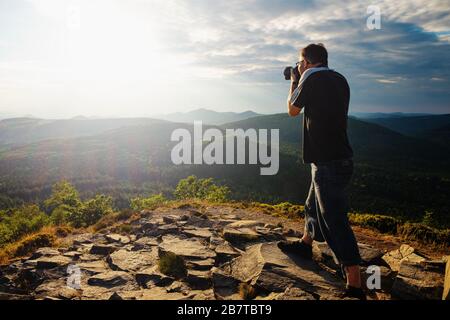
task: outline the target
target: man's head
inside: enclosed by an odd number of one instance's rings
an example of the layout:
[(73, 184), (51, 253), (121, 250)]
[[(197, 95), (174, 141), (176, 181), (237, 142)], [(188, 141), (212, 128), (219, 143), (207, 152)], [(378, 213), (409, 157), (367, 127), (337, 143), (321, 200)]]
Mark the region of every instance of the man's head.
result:
[(298, 68), (301, 75), (305, 70), (322, 65), (327, 66), (328, 64), (328, 54), (326, 49), (323, 44), (319, 43), (320, 44), (310, 44), (304, 48), (300, 52), (300, 60), (298, 64)]

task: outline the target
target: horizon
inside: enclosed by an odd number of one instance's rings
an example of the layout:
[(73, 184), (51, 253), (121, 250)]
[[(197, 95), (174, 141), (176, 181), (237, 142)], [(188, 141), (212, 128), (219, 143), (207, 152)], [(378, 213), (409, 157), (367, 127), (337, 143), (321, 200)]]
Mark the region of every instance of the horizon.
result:
[[(91, 116), (80, 114), (74, 116), (62, 117), (39, 117), (31, 114), (27, 115), (20, 115), (5, 117), (0, 116), (0, 121), (4, 120), (21, 119), (57, 120), (98, 120), (121, 119), (147, 119), (158, 119), (158, 117), (163, 117), (178, 114), (183, 115), (187, 115), (194, 112), (201, 111), (215, 112), (219, 114), (222, 113), (228, 113), (241, 114), (249, 112), (255, 113), (255, 116), (264, 116), (280, 114), (285, 112), (265, 113), (259, 113), (253, 110), (246, 110), (241, 112), (229, 111), (217, 111), (212, 109), (204, 108), (199, 108), (183, 112), (176, 111), (178, 112), (165, 113), (143, 116)], [(411, 112), (365, 112), (353, 111), (348, 113), (348, 116), (353, 116), (356, 114), (372, 115), (376, 114), (389, 115), (400, 114), (398, 115), (419, 116), (433, 116), (446, 115), (450, 114), (449, 112), (445, 113), (433, 113)], [(197, 119), (200, 121), (202, 119)]]
[[(152, 117), (159, 115), (204, 108), (215, 111), (234, 112), (249, 110), (262, 114), (284, 113), (289, 84), (282, 76), (283, 68), (298, 61), (298, 50), (310, 43), (323, 42), (329, 51), (330, 67), (346, 76), (351, 88), (350, 113), (366, 112), (447, 114), (450, 109), (450, 78), (448, 73), (450, 64), (450, 7), (445, 1), (403, 0), (392, 3), (388, 1), (359, 1), (355, 3), (340, 1), (325, 4), (317, 0), (271, 2), (264, 0), (256, 0), (250, 3), (233, 2), (191, 2), (187, 0), (133, 0), (125, 2), (116, 0), (0, 0), (0, 96), (2, 100), (0, 119), (27, 115), (49, 119), (72, 118), (77, 116), (109, 118)], [(369, 29), (372, 19), (378, 19), (379, 25)]]

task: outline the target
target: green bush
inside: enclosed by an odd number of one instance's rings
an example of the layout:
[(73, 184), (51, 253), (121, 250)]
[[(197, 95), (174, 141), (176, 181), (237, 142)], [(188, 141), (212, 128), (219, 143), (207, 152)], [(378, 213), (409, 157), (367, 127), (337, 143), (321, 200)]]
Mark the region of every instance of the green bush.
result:
[(349, 219), (351, 223), (364, 227), (371, 228), (383, 233), (397, 234), (397, 228), (400, 223), (401, 222), (392, 217), (383, 215), (371, 214), (367, 214), (349, 213)]
[(427, 226), (422, 223), (406, 223), (398, 227), (398, 234), (404, 238), (410, 240), (418, 240), (426, 243), (435, 244), (442, 244), (449, 248), (450, 244), (450, 229), (440, 230)]
[(39, 230), (50, 223), (48, 216), (43, 212), (39, 208), (37, 205), (27, 205), (22, 207), (10, 210), (1, 214), (0, 227), (0, 247), (6, 244), (17, 240), (25, 235)]
[(80, 199), (79, 194), (75, 187), (66, 181), (62, 181), (53, 185), (51, 197), (44, 201), (44, 205), (49, 212), (53, 212), (57, 207), (63, 207), (67, 211), (71, 212), (76, 211), (80, 208), (82, 204)]
[(73, 212), (68, 219), (71, 225), (77, 228), (82, 227), (86, 227), (94, 224), (100, 220), (103, 217), (113, 212), (112, 205), (112, 198), (108, 196), (102, 195), (96, 195), (95, 198), (88, 200), (82, 204), (81, 208), (77, 212)]
[(168, 200), (161, 194), (157, 194), (151, 196), (147, 198), (142, 198), (138, 197), (131, 199), (131, 203), (130, 205), (131, 209), (139, 211), (139, 210), (148, 209), (152, 210), (153, 209), (159, 205), (160, 205), (166, 202)]
[(297, 219), (303, 216), (304, 212), (304, 205), (299, 205), (293, 204), (289, 202), (284, 202), (274, 205), (263, 203), (256, 202), (252, 203), (252, 207), (257, 207), (262, 209), (264, 213), (269, 214), (275, 216), (281, 216), (286, 217), (292, 219)]
[(178, 279), (183, 278), (187, 275), (187, 269), (183, 258), (173, 253), (169, 252), (163, 254), (160, 258), (158, 262), (159, 269), (161, 273), (171, 276)]
[(44, 201), (44, 206), (51, 211), (50, 220), (54, 225), (62, 225), (69, 224), (75, 228), (86, 227), (94, 224), (104, 216), (109, 214), (113, 211), (112, 206), (112, 198), (108, 196), (100, 194), (84, 202), (80, 200), (78, 191), (67, 180), (54, 184), (50, 198)]
[(198, 199), (207, 200), (213, 202), (225, 202), (229, 200), (230, 191), (227, 186), (219, 186), (214, 183), (212, 178), (202, 179), (198, 179), (196, 176), (192, 175), (188, 177), (179, 181), (174, 193), (178, 199)]

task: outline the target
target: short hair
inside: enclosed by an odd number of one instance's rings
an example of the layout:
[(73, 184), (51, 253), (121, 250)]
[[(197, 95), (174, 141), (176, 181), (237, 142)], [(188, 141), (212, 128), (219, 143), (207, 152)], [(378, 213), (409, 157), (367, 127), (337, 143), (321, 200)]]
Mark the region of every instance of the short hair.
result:
[(310, 44), (301, 50), (301, 54), (303, 58), (305, 58), (308, 62), (312, 64), (321, 63), (325, 65), (328, 65), (328, 55), (327, 51), (325, 47), (322, 43), (317, 43), (319, 44)]

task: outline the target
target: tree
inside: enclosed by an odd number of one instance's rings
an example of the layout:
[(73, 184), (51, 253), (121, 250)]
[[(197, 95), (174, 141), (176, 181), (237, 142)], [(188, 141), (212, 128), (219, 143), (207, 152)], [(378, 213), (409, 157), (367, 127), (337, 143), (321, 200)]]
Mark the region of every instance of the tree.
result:
[(196, 176), (192, 175), (188, 177), (179, 181), (174, 193), (177, 198), (182, 199), (201, 199), (216, 202), (224, 202), (228, 200), (230, 192), (228, 186), (218, 186), (214, 183), (212, 178), (202, 179), (198, 179)]

